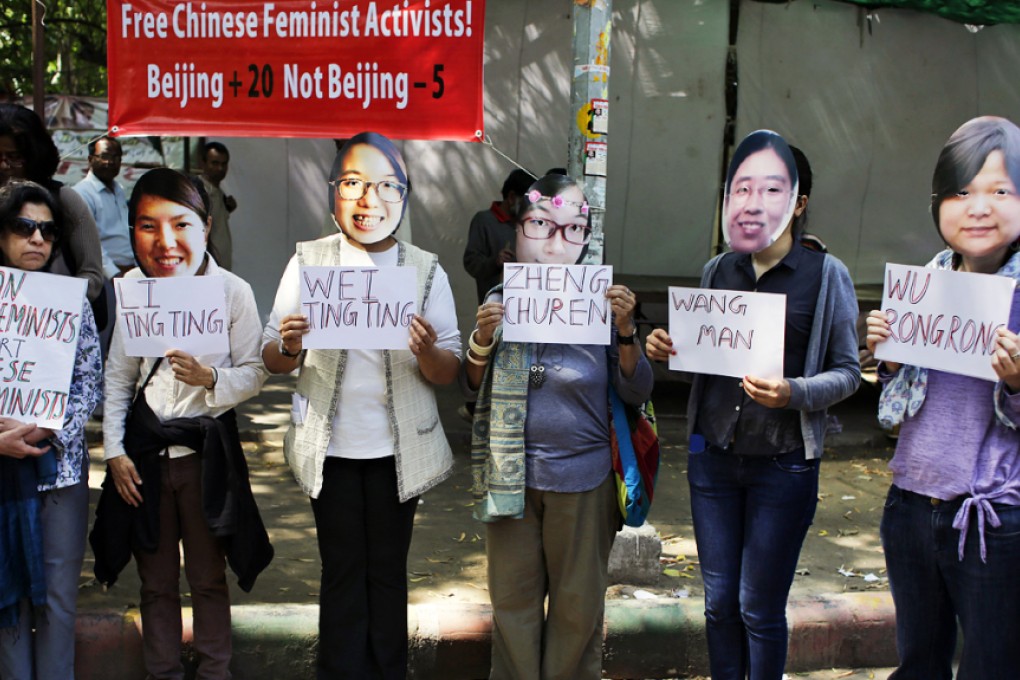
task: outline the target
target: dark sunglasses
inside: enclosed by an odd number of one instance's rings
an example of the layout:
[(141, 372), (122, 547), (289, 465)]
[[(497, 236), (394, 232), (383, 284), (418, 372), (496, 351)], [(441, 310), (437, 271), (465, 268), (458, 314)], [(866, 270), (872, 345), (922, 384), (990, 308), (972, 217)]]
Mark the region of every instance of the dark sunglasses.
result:
[(34, 234), (37, 229), (45, 241), (52, 242), (56, 240), (58, 235), (57, 227), (55, 221), (36, 221), (20, 216), (13, 219), (9, 226), (11, 232), (18, 236), (25, 238), (31, 238)]

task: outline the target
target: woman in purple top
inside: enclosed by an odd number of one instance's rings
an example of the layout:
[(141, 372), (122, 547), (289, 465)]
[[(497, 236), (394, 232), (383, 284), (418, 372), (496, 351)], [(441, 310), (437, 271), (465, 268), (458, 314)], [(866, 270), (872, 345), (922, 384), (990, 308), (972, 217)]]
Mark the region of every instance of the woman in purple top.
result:
[[(478, 394), (472, 441), (477, 516), (487, 523), (488, 582), (493, 611), (492, 679), (574, 678), (600, 679), (604, 600), (608, 576), (608, 556), (621, 519), (611, 467), (608, 389), (614, 387), (626, 403), (639, 404), (649, 398), (652, 386), (651, 369), (635, 339), (634, 294), (625, 287), (597, 277), (587, 281), (593, 292), (604, 289), (615, 323), (610, 346), (502, 342), (503, 298), (500, 292), (491, 293), (480, 307), (461, 376), (469, 395)], [(515, 254), (519, 263), (572, 265), (582, 258), (591, 234), (588, 202), (575, 180), (562, 175), (547, 175), (533, 184), (517, 205)]]
[[(999, 328), (991, 363), (999, 382), (887, 362), (880, 363), (879, 376), (884, 382), (879, 418), (887, 425), (901, 424), (898, 444), (891, 464), (893, 478), (880, 527), (896, 612), (900, 667), (889, 677), (898, 680), (941, 680), (951, 678), (958, 623), (965, 637), (957, 677), (962, 680), (1005, 680), (1020, 675), (1020, 434), (1020, 338), (1020, 296), (1015, 291), (1008, 329)], [(931, 214), (948, 249), (938, 254), (928, 267), (1020, 278), (1020, 128), (1003, 118), (983, 117), (968, 121), (952, 135), (937, 161), (932, 183)], [(867, 342), (870, 351), (890, 337), (890, 326), (883, 311), (869, 312)]]

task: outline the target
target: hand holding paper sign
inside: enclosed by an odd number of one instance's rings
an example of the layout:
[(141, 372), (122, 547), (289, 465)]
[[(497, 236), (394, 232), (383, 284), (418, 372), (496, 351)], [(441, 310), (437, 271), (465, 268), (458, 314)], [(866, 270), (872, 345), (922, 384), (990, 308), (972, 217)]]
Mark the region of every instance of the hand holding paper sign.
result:
[(409, 327), (410, 331), (409, 346), (411, 351), (418, 358), (419, 369), (426, 380), (434, 384), (448, 384), (455, 380), (460, 364), (459, 358), (452, 352), (440, 348), (436, 346), (438, 335), (430, 323), (423, 317), (415, 314)]
[(165, 355), (173, 371), (175, 379), (187, 385), (212, 389), (215, 385), (216, 375), (213, 369), (202, 364), (193, 356), (180, 350), (168, 350)]
[[(879, 344), (886, 341), (891, 336), (891, 329), (886, 314), (880, 310), (871, 310), (868, 315), (866, 321), (867, 326), (866, 345), (869, 352), (875, 354)], [(887, 371), (894, 373), (900, 369), (901, 364), (887, 360), (883, 362)]]
[(676, 351), (673, 346), (673, 340), (665, 329), (655, 328), (649, 335), (646, 340), (646, 353), (649, 358), (656, 361), (663, 362), (668, 361), (670, 357), (676, 355)]
[(1014, 392), (1020, 391), (1020, 337), (1005, 328), (999, 328), (997, 332), (995, 351), (992, 358), (992, 366), (997, 376)]
[(758, 403), (770, 408), (784, 408), (789, 404), (791, 393), (790, 383), (785, 379), (769, 380), (745, 375), (741, 384), (748, 396)]
[(0, 418), (0, 454), (19, 459), (31, 456), (39, 456), (47, 452), (50, 447), (39, 448), (33, 445), (53, 434), (51, 430), (40, 428), (33, 424), (26, 424), (12, 418)]
[(636, 295), (626, 287), (620, 284), (614, 284), (607, 289), (606, 297), (610, 302), (614, 322), (620, 335), (629, 336), (636, 332), (633, 320), (633, 311), (636, 305)]

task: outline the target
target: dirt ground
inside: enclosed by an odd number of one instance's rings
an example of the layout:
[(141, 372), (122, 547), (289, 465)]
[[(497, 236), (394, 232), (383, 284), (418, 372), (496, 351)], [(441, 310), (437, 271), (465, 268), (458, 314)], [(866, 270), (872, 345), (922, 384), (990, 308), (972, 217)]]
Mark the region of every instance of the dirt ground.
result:
[[(829, 439), (833, 447), (822, 466), (820, 500), (815, 522), (804, 545), (792, 596), (887, 588), (878, 525), (890, 475), (885, 467), (891, 452), (873, 420), (875, 393), (866, 385), (859, 394), (835, 410), (845, 432)], [(242, 426), (255, 494), (276, 551), (276, 557), (249, 594), (234, 588), (233, 603), (311, 603), (317, 601), (320, 571), (313, 520), (308, 499), (300, 493), (282, 456), (281, 443), (289, 411), (290, 378), (273, 378), (260, 398), (242, 407)], [(439, 390), (442, 419), (455, 453), (455, 475), (421, 499), (408, 566), (411, 603), (449, 599), (470, 602), (487, 602), (484, 526), (473, 519), (470, 493), (469, 426), (455, 414), (462, 401), (454, 386)], [(692, 531), (686, 480), (685, 423), (681, 416), (684, 398), (682, 387), (668, 383), (657, 386), (656, 403), (664, 454), (650, 520), (663, 538), (662, 574), (653, 586), (613, 585), (609, 597), (633, 597), (637, 588), (646, 592), (639, 597), (701, 597), (702, 587)], [(137, 606), (139, 582), (134, 566), (129, 564), (116, 585), (106, 592), (93, 580), (91, 551), (83, 568), (79, 605), (83, 609), (118, 609)], [(100, 445), (92, 446), (94, 460), (90, 479), (93, 507), (105, 472)], [(859, 677), (854, 675), (833, 675), (824, 677)]]

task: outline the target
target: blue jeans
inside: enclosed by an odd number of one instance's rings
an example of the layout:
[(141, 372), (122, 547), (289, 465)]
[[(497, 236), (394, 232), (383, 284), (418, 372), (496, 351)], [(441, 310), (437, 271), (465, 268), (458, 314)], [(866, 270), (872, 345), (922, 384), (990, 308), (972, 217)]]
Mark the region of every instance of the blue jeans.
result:
[(775, 457), (735, 456), (710, 447), (704, 452), (689, 455), (688, 471), (695, 536), (705, 589), (706, 629), (712, 680), (781, 680), (785, 666), (788, 640), (786, 604), (802, 543), (813, 519), (817, 503), (819, 461), (804, 461), (802, 451)]
[(1002, 524), (998, 529), (985, 524), (986, 562), (981, 562), (977, 521), (972, 515), (962, 562), (957, 555), (960, 532), (951, 526), (963, 499), (934, 503), (928, 498), (893, 486), (889, 490), (881, 525), (881, 535), (897, 618), (897, 644), (901, 663), (889, 680), (950, 680), (956, 641), (958, 620), (964, 639), (957, 680), (1005, 680), (1020, 677), (1020, 507), (992, 504)]

